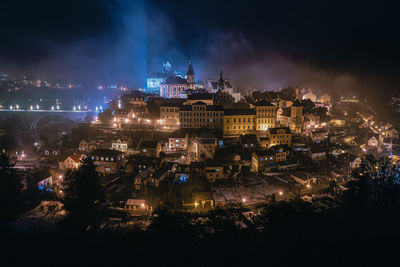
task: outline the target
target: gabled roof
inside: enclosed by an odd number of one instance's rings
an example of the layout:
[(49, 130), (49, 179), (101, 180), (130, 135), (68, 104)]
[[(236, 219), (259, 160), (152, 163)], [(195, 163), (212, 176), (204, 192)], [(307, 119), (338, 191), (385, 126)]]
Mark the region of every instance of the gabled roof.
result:
[(187, 80), (179, 76), (171, 76), (166, 79), (165, 84), (182, 84), (186, 85), (187, 84)]
[(73, 154), (68, 156), (76, 163), (79, 163), (81, 160), (83, 156), (84, 158), (84, 154), (80, 153), (75, 153)]

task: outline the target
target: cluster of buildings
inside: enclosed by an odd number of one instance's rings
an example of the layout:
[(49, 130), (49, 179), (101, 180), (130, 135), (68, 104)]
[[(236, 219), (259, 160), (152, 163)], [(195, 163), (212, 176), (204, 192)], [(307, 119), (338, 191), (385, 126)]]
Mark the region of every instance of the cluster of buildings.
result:
[[(153, 209), (145, 199), (161, 185), (164, 179), (172, 176), (177, 183), (185, 183), (195, 175), (205, 177), (211, 186), (211, 191), (194, 193), (193, 199), (184, 205), (194, 208), (223, 205), (233, 197), (220, 189), (219, 184), (231, 185), (242, 177), (253, 176), (259, 177), (272, 173), (290, 173), (284, 183), (295, 184), (301, 188), (319, 182), (315, 175), (298, 175), (299, 170), (328, 168), (330, 164), (335, 166), (335, 171), (344, 173), (359, 167), (363, 155), (372, 149), (387, 149), (395, 160), (400, 150), (399, 131), (389, 125), (375, 127), (373, 120), (361, 112), (352, 112), (348, 105), (358, 105), (357, 101), (342, 99), (334, 100), (327, 92), (319, 95), (308, 89), (299, 89), (275, 91), (254, 91), (245, 99), (234, 91), (229, 81), (223, 78), (222, 70), (218, 81), (211, 81), (201, 86), (196, 83), (193, 65), (190, 61), (185, 75), (172, 69), (171, 63), (165, 62), (161, 73), (156, 73), (147, 79), (147, 92), (132, 91), (115, 100), (108, 117), (104, 111), (92, 125), (101, 133), (85, 138), (67, 154), (58, 151), (58, 156), (63, 156), (54, 177), (62, 177), (65, 171), (78, 168), (84, 156), (92, 159), (101, 177), (129, 177), (129, 187), (137, 198), (126, 201), (125, 210), (132, 211)], [(49, 176), (43, 180), (50, 184)]]

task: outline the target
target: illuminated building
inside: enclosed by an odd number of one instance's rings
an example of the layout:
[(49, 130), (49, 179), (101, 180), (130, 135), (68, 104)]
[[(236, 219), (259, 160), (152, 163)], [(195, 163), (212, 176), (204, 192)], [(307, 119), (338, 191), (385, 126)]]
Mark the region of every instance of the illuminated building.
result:
[(222, 106), (216, 105), (208, 105), (203, 102), (197, 102), (191, 105), (185, 105), (181, 106), (179, 111), (180, 113), (179, 118), (180, 116), (180, 128), (199, 128), (218, 129), (222, 129), (223, 123), (223, 116), (224, 112)]
[(187, 134), (183, 134), (175, 133), (177, 134), (172, 134), (168, 139), (168, 149), (171, 151), (186, 150), (188, 145), (188, 136)]
[(165, 81), (160, 84), (160, 96), (167, 98), (180, 98), (183, 93), (188, 89), (191, 90), (195, 90), (196, 88), (195, 79), (195, 75), (193, 69), (192, 63), (190, 60), (189, 63), (188, 70), (186, 75), (187, 79), (185, 79), (179, 76), (172, 76), (168, 77)]
[(217, 140), (211, 133), (205, 132), (207, 133), (202, 133), (197, 139), (195, 144), (196, 148), (196, 155), (202, 159), (208, 159), (213, 158), (213, 157), (215, 153), (215, 149), (217, 145)]
[(275, 154), (273, 150), (269, 149), (268, 150), (254, 151), (252, 154), (252, 169), (254, 172), (258, 172), (262, 171), (269, 170), (275, 167)]
[(214, 103), (213, 94), (209, 93), (195, 93), (187, 96), (187, 100), (183, 103), (186, 105), (192, 105), (192, 104), (200, 101), (207, 104), (208, 105), (213, 105)]
[(277, 110), (275, 106), (269, 102), (265, 100), (261, 100), (256, 102), (252, 104), (250, 104), (250, 107), (255, 108), (256, 112), (256, 130), (267, 130), (268, 128), (272, 128), (276, 126), (276, 122)]
[(78, 169), (84, 156), (84, 154), (80, 153), (75, 153), (73, 154), (68, 156), (63, 162), (59, 162), (59, 169), (61, 170)]
[[(241, 98), (241, 97), (240, 93), (235, 93), (229, 81), (229, 80), (223, 78), (223, 73), (221, 69), (220, 75), (220, 79), (212, 82), (210, 79), (206, 85), (206, 88), (209, 92), (214, 93), (219, 93), (223, 92), (223, 93), (227, 93), (233, 98), (234, 102), (238, 102)], [(216, 100), (220, 101), (224, 100), (225, 95), (223, 94), (219, 97), (221, 98)], [(228, 99), (231, 100), (231, 98)]]
[(180, 104), (163, 104), (160, 108), (160, 125), (166, 126), (169, 127), (178, 127), (179, 125), (179, 114), (180, 114), (179, 110)]
[(312, 145), (308, 152), (308, 155), (310, 159), (314, 161), (318, 161), (325, 160), (326, 158), (326, 150), (322, 147), (318, 145)]
[(120, 151), (108, 149), (96, 149), (89, 154), (89, 156), (93, 161), (93, 163), (96, 167), (96, 172), (97, 172), (104, 175), (109, 174), (117, 174), (120, 170), (121, 166), (125, 165), (125, 163), (124, 154)]
[(291, 112), (290, 127), (291, 131), (295, 132), (296, 133), (301, 133), (303, 122), (303, 116), (302, 111), (303, 113), (303, 107), (297, 99), (291, 106)]
[(137, 149), (139, 150), (139, 154), (143, 156), (152, 157), (158, 157), (160, 152), (161, 152), (161, 146), (160, 142), (151, 140), (144, 140), (142, 139), (139, 143)]
[(128, 150), (128, 141), (126, 140), (116, 139), (118, 140), (112, 140), (111, 147), (111, 149), (116, 150), (123, 152), (127, 152)]
[(276, 128), (269, 128), (266, 133), (270, 143), (269, 146), (282, 145), (286, 145), (291, 146), (291, 130), (287, 127), (280, 127)]
[(256, 115), (255, 109), (224, 109), (224, 121), (223, 132), (224, 136), (235, 135), (245, 134), (250, 133), (254, 131), (256, 127), (255, 119)]

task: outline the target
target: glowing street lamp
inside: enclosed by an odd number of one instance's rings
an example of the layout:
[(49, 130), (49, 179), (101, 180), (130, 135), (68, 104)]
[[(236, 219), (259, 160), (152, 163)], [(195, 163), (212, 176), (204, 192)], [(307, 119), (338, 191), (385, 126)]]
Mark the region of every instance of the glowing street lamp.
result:
[(242, 202), (245, 203), (246, 201), (246, 199), (244, 198), (242, 198)]
[(196, 202), (194, 204), (196, 208), (198, 205), (198, 203)]
[(281, 191), (279, 191), (279, 195), (282, 196), (283, 194), (283, 192)]

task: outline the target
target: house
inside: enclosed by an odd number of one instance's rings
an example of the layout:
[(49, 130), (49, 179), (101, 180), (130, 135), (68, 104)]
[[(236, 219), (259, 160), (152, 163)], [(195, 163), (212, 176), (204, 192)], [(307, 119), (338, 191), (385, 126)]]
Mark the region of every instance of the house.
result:
[(197, 208), (210, 208), (214, 207), (214, 201), (213, 196), (211, 192), (199, 192), (197, 193), (193, 193), (194, 207)]
[(161, 146), (160, 142), (151, 140), (146, 140), (142, 139), (139, 143), (137, 147), (140, 155), (151, 157), (158, 157), (160, 152), (161, 152)]
[(224, 179), (228, 179), (230, 176), (230, 170), (222, 164), (222, 162), (207, 160), (206, 163), (205, 168), (206, 178), (211, 182), (215, 182), (218, 180)]
[(168, 139), (168, 149), (169, 151), (186, 150), (188, 146), (188, 136), (186, 132), (186, 134), (180, 133), (173, 133), (175, 134), (171, 134)]
[(111, 149), (120, 151), (126, 153), (128, 150), (128, 145), (129, 141), (127, 140), (119, 139), (119, 138), (115, 140), (112, 140), (111, 145)]
[(96, 149), (98, 147), (95, 141), (87, 141), (84, 139), (82, 140), (81, 140), (79, 144), (79, 148), (77, 149), (83, 153), (89, 152)]
[(320, 129), (321, 130), (316, 130), (311, 132), (311, 138), (313, 143), (320, 143), (322, 141), (326, 140), (328, 136), (328, 132), (326, 130)]
[(266, 133), (270, 141), (270, 146), (285, 144), (289, 146), (291, 146), (291, 141), (292, 137), (290, 128), (286, 127), (280, 127), (276, 128), (269, 128)]
[(124, 206), (124, 210), (129, 212), (139, 214), (148, 213), (152, 211), (152, 207), (151, 207), (147, 204), (145, 199), (128, 199), (125, 204)]
[(259, 137), (259, 143), (261, 147), (265, 148), (269, 148), (270, 142), (270, 141), (269, 137), (265, 137), (267, 136), (263, 137)]
[(75, 153), (73, 154), (68, 156), (64, 161), (60, 162), (59, 163), (59, 169), (65, 171), (71, 169), (78, 169), (81, 163), (81, 161), (84, 157), (85, 155), (81, 153)]
[(257, 172), (261, 172), (267, 170), (269, 170), (275, 167), (275, 152), (271, 149), (267, 149), (269, 150), (264, 150), (254, 151), (251, 156), (251, 165), (252, 171)]
[(275, 162), (283, 162), (287, 161), (289, 153), (290, 153), (290, 148), (286, 145), (275, 145), (277, 146), (272, 146), (271, 149), (274, 153), (275, 157)]
[(222, 207), (226, 205), (226, 201), (223, 195), (219, 193), (215, 192), (213, 192), (212, 195), (214, 202), (214, 206), (217, 207)]
[(317, 183), (317, 177), (314, 176), (307, 173), (301, 172), (297, 172), (290, 175), (291, 179), (292, 178), (298, 183), (302, 185), (309, 185)]
[(217, 140), (214, 135), (208, 132), (203, 132), (197, 139), (195, 143), (196, 149), (196, 156), (201, 158), (204, 159), (209, 159), (214, 157), (215, 151), (217, 144)]
[(161, 158), (157, 157), (149, 157), (137, 155), (133, 155), (135, 156), (131, 156), (127, 159), (126, 168), (126, 172), (129, 173), (139, 173), (150, 167), (154, 167), (156, 169), (160, 168), (163, 161)]
[(311, 160), (315, 161), (319, 161), (327, 159), (326, 158), (326, 149), (321, 146), (317, 145), (312, 145), (308, 152), (308, 156)]
[(173, 127), (178, 128), (179, 126), (179, 108), (181, 104), (179, 103), (164, 103), (160, 108), (160, 125), (164, 126), (165, 127)]
[(93, 161), (93, 162), (96, 167), (96, 171), (99, 173), (104, 175), (109, 174), (116, 174), (121, 171), (121, 167), (124, 166), (125, 168), (125, 157), (123, 153), (119, 151), (115, 150), (107, 149), (96, 149), (89, 154), (89, 156)]
[(258, 147), (258, 139), (256, 135), (254, 134), (243, 134), (245, 135), (240, 135), (239, 139), (240, 145), (241, 143), (242, 148), (246, 149), (249, 148), (254, 148)]
[(304, 128), (306, 129), (310, 129), (318, 128), (320, 123), (320, 116), (313, 114), (305, 114), (304, 117)]

